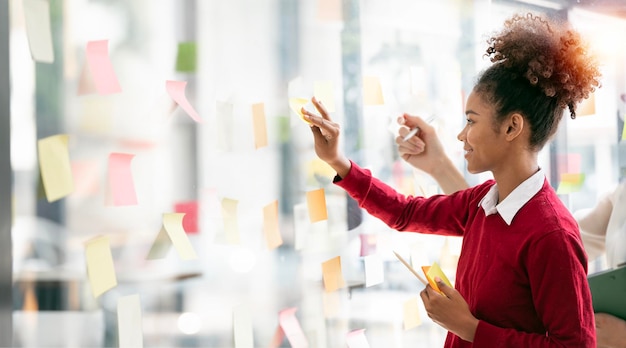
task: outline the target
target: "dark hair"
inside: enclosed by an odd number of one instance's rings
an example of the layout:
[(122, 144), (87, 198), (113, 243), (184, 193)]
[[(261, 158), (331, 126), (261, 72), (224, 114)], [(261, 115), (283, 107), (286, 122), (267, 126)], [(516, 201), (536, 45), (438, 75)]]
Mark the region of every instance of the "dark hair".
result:
[(529, 142), (531, 147), (538, 150), (555, 134), (565, 109), (568, 108), (572, 119), (576, 117), (576, 106), (599, 86), (600, 73), (595, 58), (588, 53), (586, 46), (579, 34), (570, 28), (563, 22), (549, 22), (545, 19), (530, 13), (525, 16), (515, 15), (504, 23), (504, 29), (487, 39), (488, 47), (485, 54), (493, 64), (479, 76), (474, 90), (494, 105), (496, 117), (494, 124), (498, 125), (513, 112), (521, 113), (530, 125), (531, 133)]

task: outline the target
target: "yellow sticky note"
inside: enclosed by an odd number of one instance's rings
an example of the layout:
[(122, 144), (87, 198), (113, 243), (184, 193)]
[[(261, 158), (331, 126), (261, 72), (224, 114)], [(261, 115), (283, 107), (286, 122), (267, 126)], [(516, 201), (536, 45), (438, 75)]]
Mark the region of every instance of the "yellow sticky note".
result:
[(162, 226), (147, 255), (147, 259), (150, 260), (165, 258), (169, 250), (172, 245), (171, 241), (167, 232)]
[(626, 114), (624, 117), (624, 126), (622, 132), (621, 140), (623, 141), (626, 140)]
[(412, 298), (404, 302), (403, 307), (403, 324), (404, 330), (409, 330), (418, 326), (422, 324), (419, 312), (419, 308), (417, 298)]
[(87, 265), (87, 271), (93, 295), (97, 298), (99, 296), (117, 285), (116, 275), (115, 273), (112, 255), (110, 248), (109, 236), (99, 236), (88, 240), (85, 244), (85, 254)]
[(71, 165), (69, 155), (68, 147), (69, 135), (61, 134), (38, 140), (38, 149), (40, 169), (44, 188), (48, 202), (52, 202), (62, 198), (73, 192), (74, 188)]
[(439, 277), (447, 286), (452, 287), (452, 286), (446, 275), (443, 272), (438, 264), (435, 261), (432, 266), (423, 266), (422, 269), (425, 274), (430, 286), (435, 290), (441, 294), (443, 294), (435, 281), (435, 277)]
[(171, 240), (180, 257), (184, 260), (197, 259), (197, 256), (186, 233), (183, 228), (182, 221), (184, 217), (185, 213), (165, 213), (163, 216), (163, 226)]
[(335, 291), (341, 288), (345, 287), (345, 281), (342, 274), (341, 264), (341, 260), (339, 256), (335, 257), (322, 263), (323, 281), (326, 292), (330, 292)]
[(231, 199), (225, 198), (221, 201), (222, 209), (222, 214), (224, 226), (224, 230), (226, 235), (226, 241), (231, 244), (239, 244), (240, 242), (238, 226), (237, 207), (239, 201)]
[(562, 173), (560, 177), (560, 181), (557, 190), (557, 194), (567, 194), (580, 191), (585, 179), (585, 175), (581, 173)]
[(258, 149), (262, 147), (266, 147), (268, 145), (267, 132), (266, 120), (264, 103), (258, 103), (252, 105), (253, 121), (254, 131), (255, 149)]
[(283, 244), (282, 236), (280, 235), (279, 224), (278, 201), (274, 201), (264, 207), (263, 212), (264, 216), (263, 225), (263, 229), (266, 242), (268, 249), (274, 249)]
[(363, 76), (363, 100), (365, 105), (380, 105), (384, 104), (382, 89), (379, 78), (372, 76)]
[(290, 98), (289, 101), (289, 105), (292, 111), (293, 111), (299, 116), (301, 120), (307, 123), (311, 123), (304, 119), (303, 113), (301, 111), (301, 110), (309, 101), (309, 99), (303, 98)]
[(327, 220), (327, 209), (324, 190), (323, 188), (307, 192), (307, 202), (309, 213), (310, 222), (313, 223), (320, 221)]
[(314, 84), (314, 95), (317, 100), (322, 102), (323, 106), (325, 107), (328, 112), (334, 112), (335, 110), (334, 95), (334, 91), (332, 81), (316, 81)]

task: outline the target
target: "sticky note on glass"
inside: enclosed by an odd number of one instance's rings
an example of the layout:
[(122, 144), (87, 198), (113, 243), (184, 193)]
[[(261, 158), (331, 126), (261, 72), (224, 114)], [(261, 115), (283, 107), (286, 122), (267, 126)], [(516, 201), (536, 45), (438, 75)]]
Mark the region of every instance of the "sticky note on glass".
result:
[(271, 203), (267, 205), (263, 208), (263, 230), (266, 243), (269, 250), (274, 249), (283, 244), (283, 241), (280, 232), (279, 226), (279, 222), (278, 201), (276, 200)]
[(188, 234), (194, 234), (199, 232), (198, 223), (198, 212), (199, 208), (198, 201), (189, 201), (185, 202), (181, 202), (174, 204), (174, 211), (177, 213), (184, 213), (183, 223), (183, 227), (184, 231)]
[(87, 43), (86, 53), (89, 70), (97, 91), (101, 95), (107, 95), (121, 92), (121, 88), (109, 57), (108, 40), (100, 40), (96, 41), (91, 41)]
[(581, 173), (563, 173), (560, 177), (560, 181), (558, 185), (556, 193), (559, 194), (567, 194), (580, 191), (585, 179), (585, 175)]
[(198, 259), (196, 253), (188, 237), (183, 228), (182, 222), (185, 214), (183, 213), (165, 213), (163, 216), (163, 227), (167, 233), (171, 241), (182, 260)]
[(289, 99), (289, 105), (291, 110), (299, 116), (301, 120), (305, 122), (310, 124), (310, 122), (305, 119), (303, 114), (301, 110), (306, 104), (310, 102), (310, 100), (306, 98), (295, 98), (295, 97)]
[(73, 192), (74, 186), (68, 147), (69, 135), (61, 134), (38, 140), (38, 150), (40, 171), (45, 193), (48, 202), (52, 202), (62, 198)]
[(176, 61), (176, 71), (181, 72), (190, 73), (196, 71), (197, 57), (197, 47), (196, 42), (179, 42), (178, 47)]
[(99, 236), (88, 240), (85, 244), (85, 254), (87, 266), (87, 271), (93, 295), (97, 298), (102, 294), (116, 286), (117, 284), (112, 255), (110, 248), (109, 236)]
[(38, 0), (24, 0), (23, 5), (27, 35), (31, 54), (34, 61), (45, 63), (54, 63), (54, 55), (50, 19), (50, 9), (48, 1)]
[(359, 329), (351, 331), (347, 334), (346, 341), (348, 348), (368, 348), (370, 347), (366, 337), (364, 333), (366, 329)]
[(325, 21), (339, 21), (343, 20), (342, 15), (343, 14), (342, 7), (342, 0), (318, 0), (317, 5), (317, 13), (318, 19)]
[(435, 262), (432, 266), (422, 266), (422, 269), (427, 279), (430, 286), (436, 291), (443, 295), (443, 292), (439, 288), (436, 282), (435, 283), (435, 278), (438, 277), (442, 280), (443, 283), (450, 287), (453, 287), (445, 274), (444, 274), (439, 265)]
[(626, 115), (624, 115), (624, 126), (622, 132), (621, 139), (622, 141), (626, 140)]
[(139, 348), (143, 347), (143, 337), (142, 316), (140, 298), (138, 294), (132, 294), (118, 298), (117, 307), (118, 330), (119, 344), (119, 348)]
[(346, 286), (345, 281), (342, 273), (341, 264), (341, 260), (339, 256), (335, 257), (322, 263), (323, 282), (326, 291), (329, 292), (335, 291)]
[(332, 81), (314, 81), (314, 95), (317, 100), (321, 102), (328, 112), (334, 112), (335, 110), (334, 95), (334, 91)]
[(421, 325), (421, 320), (419, 312), (418, 302), (417, 298), (412, 298), (404, 302), (403, 307), (403, 324), (404, 330), (409, 330), (418, 326)]
[(378, 77), (370, 76), (363, 76), (363, 100), (365, 105), (380, 105), (384, 104), (382, 89), (380, 81)]
[(196, 122), (201, 123), (202, 120), (195, 109), (193, 107), (188, 100), (185, 93), (187, 82), (185, 81), (177, 81), (167, 80), (166, 83), (166, 91), (175, 102)]
[(233, 328), (234, 334), (235, 348), (250, 348), (254, 347), (252, 318), (250, 311), (246, 306), (242, 305), (237, 305), (233, 311)]
[(252, 105), (253, 124), (254, 128), (254, 133), (255, 149), (258, 149), (262, 147), (266, 147), (268, 145), (266, 120), (265, 113), (265, 108), (264, 103), (258, 103)]
[(363, 258), (364, 262), (365, 276), (365, 286), (368, 287), (379, 284), (383, 283), (384, 279), (384, 267), (382, 259), (379, 255), (370, 255)]
[(309, 212), (309, 217), (311, 224), (319, 221), (327, 220), (327, 208), (324, 189), (322, 188), (307, 192), (307, 204)]
[(239, 232), (238, 225), (238, 219), (237, 210), (238, 202), (239, 201), (227, 198), (223, 198), (221, 202), (222, 210), (222, 214), (224, 226), (224, 231), (226, 235), (226, 241), (230, 244), (239, 244), (240, 242)]
[(291, 347), (296, 348), (304, 348), (309, 346), (306, 338), (298, 320), (295, 315), (297, 308), (291, 308), (285, 309), (279, 312), (279, 322), (281, 330), (282, 330), (290, 343)]
[(131, 154), (117, 153), (111, 153), (109, 156), (108, 168), (109, 186), (112, 203), (113, 205), (118, 206), (137, 205), (137, 200), (131, 166), (131, 162), (135, 155)]
[(591, 116), (596, 114), (596, 113), (595, 93), (591, 93), (588, 98), (582, 100), (580, 104), (578, 106), (576, 110), (576, 116)]

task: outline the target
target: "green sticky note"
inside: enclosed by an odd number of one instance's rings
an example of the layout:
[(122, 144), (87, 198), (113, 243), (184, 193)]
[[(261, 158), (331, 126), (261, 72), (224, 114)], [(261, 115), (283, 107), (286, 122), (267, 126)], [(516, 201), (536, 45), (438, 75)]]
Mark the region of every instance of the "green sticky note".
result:
[(196, 72), (197, 53), (197, 49), (196, 42), (180, 42), (178, 45), (178, 50), (176, 62), (176, 71), (181, 72)]

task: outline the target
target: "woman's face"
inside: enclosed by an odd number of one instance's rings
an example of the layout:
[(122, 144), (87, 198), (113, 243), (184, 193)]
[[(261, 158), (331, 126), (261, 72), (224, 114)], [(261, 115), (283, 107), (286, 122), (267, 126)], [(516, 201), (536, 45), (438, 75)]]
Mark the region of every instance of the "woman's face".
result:
[(488, 171), (493, 171), (503, 165), (506, 153), (507, 143), (505, 139), (505, 132), (497, 132), (493, 125), (495, 115), (493, 107), (484, 100), (480, 95), (473, 91), (468, 98), (465, 112), (467, 121), (465, 126), (458, 135), (457, 138), (464, 143), (464, 156), (467, 161), (467, 171), (474, 174)]

